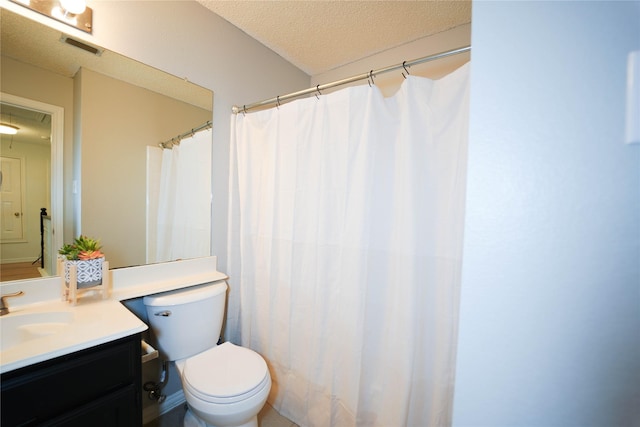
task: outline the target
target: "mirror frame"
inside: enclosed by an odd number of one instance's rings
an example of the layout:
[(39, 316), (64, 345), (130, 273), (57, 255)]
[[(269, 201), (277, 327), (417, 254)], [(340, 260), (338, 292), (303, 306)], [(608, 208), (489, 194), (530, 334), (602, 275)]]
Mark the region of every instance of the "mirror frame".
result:
[[(51, 115), (50, 167), (51, 173), (50, 179), (51, 183), (50, 193), (51, 201), (50, 212), (48, 212), (51, 218), (52, 230), (52, 235), (51, 248), (56, 251), (63, 245), (64, 235), (63, 201), (64, 187), (63, 174), (64, 108), (59, 106), (49, 104), (1, 92), (0, 93), (0, 102), (7, 104), (37, 111)], [(57, 275), (56, 270), (52, 274)]]

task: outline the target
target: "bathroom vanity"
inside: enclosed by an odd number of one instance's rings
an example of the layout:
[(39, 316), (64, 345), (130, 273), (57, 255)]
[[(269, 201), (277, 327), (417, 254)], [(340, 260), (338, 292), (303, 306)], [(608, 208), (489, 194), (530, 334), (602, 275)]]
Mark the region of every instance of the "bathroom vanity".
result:
[[(148, 328), (143, 322), (127, 310), (119, 301), (104, 300), (99, 296), (72, 306), (58, 299), (11, 307), (9, 313), (0, 317), (0, 396), (1, 402), (0, 423), (3, 427), (47, 425), (66, 426), (142, 426), (141, 379), (141, 333)], [(38, 294), (37, 289), (22, 282), (24, 296)], [(3, 285), (2, 294), (6, 293)]]
[(49, 425), (82, 426), (142, 426), (141, 381), (141, 359), (140, 332), (127, 337), (5, 373), (1, 378), (1, 391), (2, 407), (0, 424), (4, 426)]

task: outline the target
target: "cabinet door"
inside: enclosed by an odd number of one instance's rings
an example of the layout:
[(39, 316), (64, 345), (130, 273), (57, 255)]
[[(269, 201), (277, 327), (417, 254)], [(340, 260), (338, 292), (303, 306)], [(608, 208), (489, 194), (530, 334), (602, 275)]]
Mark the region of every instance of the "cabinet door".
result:
[(135, 404), (137, 392), (135, 387), (132, 385), (74, 410), (62, 416), (44, 423), (41, 426), (88, 427), (86, 426), (97, 427), (134, 427), (142, 424), (135, 422), (137, 415)]
[[(64, 356), (1, 375), (1, 384), (2, 409), (0, 415), (2, 427), (41, 425), (50, 421), (61, 419), (78, 411), (88, 411), (94, 404), (100, 407), (105, 396), (115, 396), (116, 402), (123, 404), (124, 400), (119, 393), (129, 387), (140, 388), (141, 376), (140, 334), (132, 336), (93, 348)], [(126, 401), (129, 408), (141, 415), (140, 393), (135, 393)], [(104, 424), (115, 426), (134, 426), (140, 424), (137, 416), (134, 423), (116, 424)], [(117, 409), (114, 414), (124, 414), (121, 409)], [(85, 425), (90, 426), (103, 424), (90, 423)]]

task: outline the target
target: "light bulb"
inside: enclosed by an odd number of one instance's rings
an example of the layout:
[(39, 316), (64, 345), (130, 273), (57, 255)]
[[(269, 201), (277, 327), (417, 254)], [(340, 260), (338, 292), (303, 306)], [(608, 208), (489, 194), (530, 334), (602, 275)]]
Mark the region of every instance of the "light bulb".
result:
[(76, 14), (74, 15), (81, 14), (85, 11), (86, 7), (86, 2), (83, 0), (60, 0), (60, 4), (63, 10), (69, 13)]

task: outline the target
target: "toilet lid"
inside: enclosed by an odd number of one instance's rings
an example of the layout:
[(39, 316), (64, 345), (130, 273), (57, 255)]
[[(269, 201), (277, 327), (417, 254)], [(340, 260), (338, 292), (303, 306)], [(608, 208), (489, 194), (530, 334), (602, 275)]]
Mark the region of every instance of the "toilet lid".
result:
[(186, 387), (194, 394), (203, 400), (216, 401), (222, 398), (226, 401), (232, 401), (249, 397), (256, 388), (261, 388), (268, 374), (267, 366), (263, 358), (254, 351), (227, 342), (185, 360), (182, 377)]

